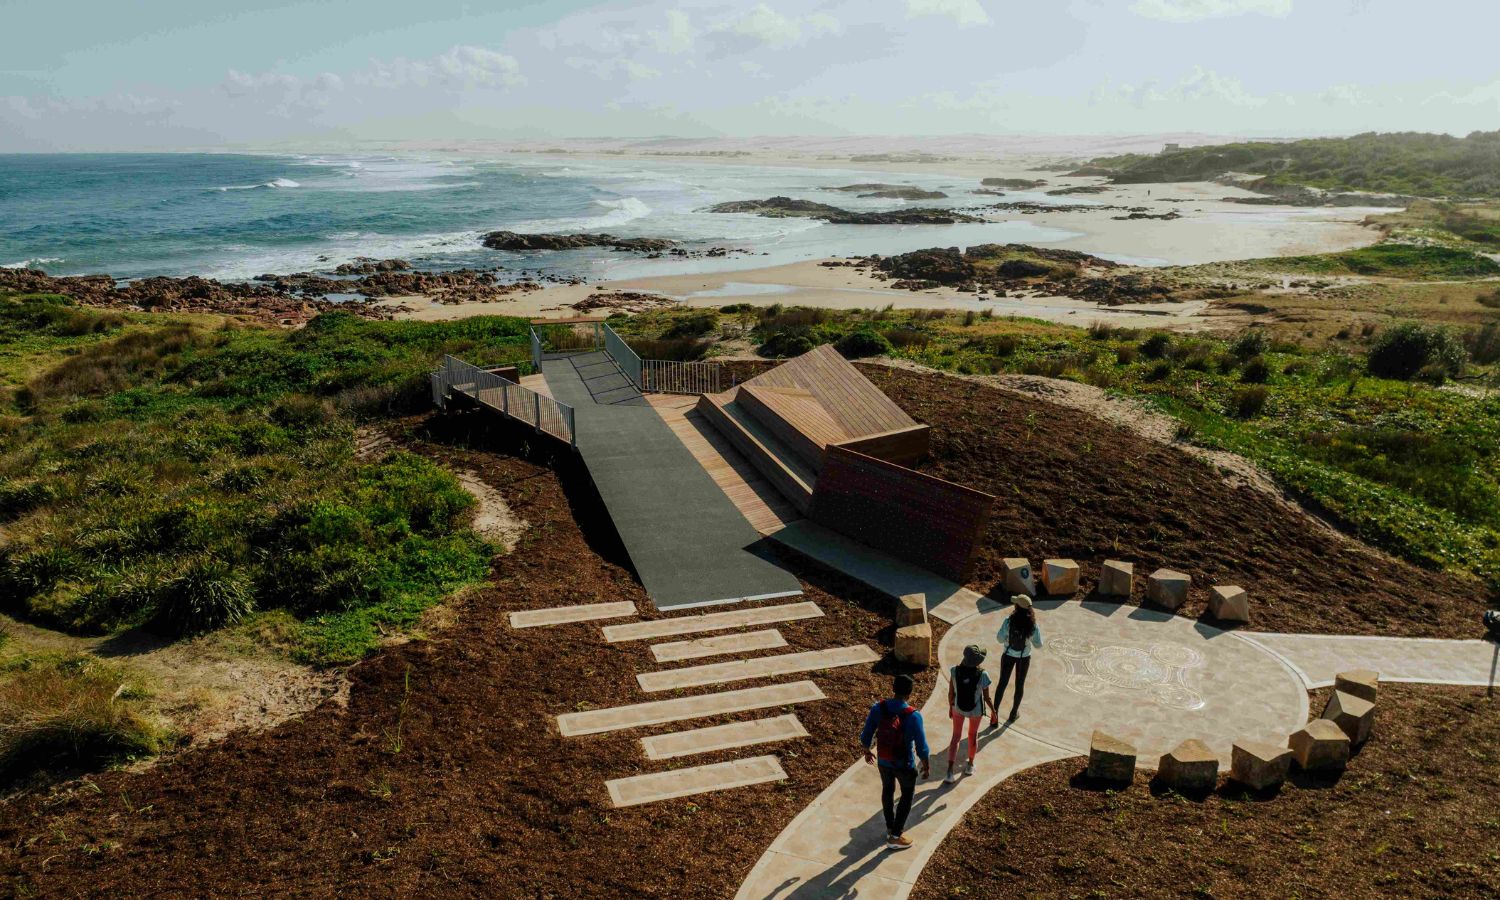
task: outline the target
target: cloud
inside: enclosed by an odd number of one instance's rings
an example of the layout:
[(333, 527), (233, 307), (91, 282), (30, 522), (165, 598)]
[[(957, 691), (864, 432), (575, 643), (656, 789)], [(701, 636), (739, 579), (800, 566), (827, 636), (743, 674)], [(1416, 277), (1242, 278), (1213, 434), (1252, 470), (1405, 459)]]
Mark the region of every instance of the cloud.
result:
[(1251, 94), (1239, 80), (1196, 65), (1192, 71), (1173, 84), (1163, 87), (1154, 82), (1132, 85), (1106, 82), (1094, 91), (1090, 103), (1094, 106), (1124, 104), (1139, 108), (1159, 104), (1172, 104), (1177, 105), (1206, 102), (1219, 107), (1257, 108), (1268, 104), (1268, 98)]
[(1129, 9), (1138, 15), (1149, 18), (1178, 23), (1251, 14), (1259, 14), (1282, 18), (1292, 12), (1292, 0), (1137, 0)]
[(907, 13), (909, 18), (931, 15), (945, 16), (954, 20), (958, 25), (965, 27), (991, 24), (991, 18), (977, 0), (906, 0)]
[(673, 9), (666, 12), (667, 25), (664, 29), (648, 31), (647, 35), (656, 50), (667, 55), (680, 55), (688, 52), (693, 48), (697, 35), (687, 14), (680, 10)]
[(735, 43), (753, 45), (763, 45), (779, 48), (795, 46), (821, 36), (838, 33), (843, 29), (838, 20), (825, 13), (815, 13), (800, 17), (784, 15), (761, 2), (743, 14), (718, 25), (712, 30), (719, 34), (739, 38)]
[(570, 56), (564, 60), (565, 64), (573, 68), (590, 72), (602, 80), (612, 81), (622, 77), (630, 81), (639, 81), (653, 79), (662, 75), (661, 70), (628, 58), (599, 59), (594, 57)]

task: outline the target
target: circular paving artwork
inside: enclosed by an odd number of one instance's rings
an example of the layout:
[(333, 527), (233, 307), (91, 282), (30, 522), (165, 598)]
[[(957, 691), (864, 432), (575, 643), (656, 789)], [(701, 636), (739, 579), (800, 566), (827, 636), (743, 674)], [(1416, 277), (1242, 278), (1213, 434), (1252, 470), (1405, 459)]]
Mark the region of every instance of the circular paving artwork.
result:
[[(1299, 679), (1281, 661), (1251, 642), (1185, 618), (1158, 611), (1110, 604), (1050, 603), (1037, 603), (1043, 646), (1034, 652), (1019, 721), (1013, 727), (1023, 733), (1086, 755), (1090, 734), (1096, 728), (1136, 746), (1142, 768), (1154, 768), (1158, 757), (1189, 737), (1207, 742), (1227, 762), (1234, 741), (1256, 739), (1280, 744), (1307, 719), (1307, 694)], [(945, 667), (956, 664), (963, 645), (979, 642), (992, 649), (985, 665), (998, 687), (1001, 652), (996, 632), (1010, 611), (1000, 610), (961, 621), (942, 643)], [(1000, 701), (1002, 716), (1013, 698), (1013, 686)]]

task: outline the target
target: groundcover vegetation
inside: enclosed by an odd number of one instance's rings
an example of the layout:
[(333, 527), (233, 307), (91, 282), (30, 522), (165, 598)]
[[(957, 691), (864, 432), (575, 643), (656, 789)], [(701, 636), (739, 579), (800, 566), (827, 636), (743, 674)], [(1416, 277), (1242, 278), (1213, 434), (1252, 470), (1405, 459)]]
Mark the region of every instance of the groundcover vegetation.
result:
[(459, 522), (473, 501), (451, 475), (418, 456), (398, 451), (365, 461), (355, 457), (354, 428), (362, 420), (418, 410), (427, 402), (427, 370), (447, 351), (480, 363), (516, 362), (526, 357), (524, 320), (490, 317), (454, 323), (370, 322), (342, 313), (326, 314), (296, 332), (166, 321), (79, 309), (61, 297), (0, 297), (0, 343), (77, 340), (0, 400), (0, 600), (7, 612), (35, 623), (76, 633), (103, 633), (138, 626), (174, 636), (193, 635), (260, 616), (273, 620), (295, 656), (318, 665), (354, 661), (376, 643), (383, 626), (405, 626), (445, 593), (484, 576), (490, 550)]

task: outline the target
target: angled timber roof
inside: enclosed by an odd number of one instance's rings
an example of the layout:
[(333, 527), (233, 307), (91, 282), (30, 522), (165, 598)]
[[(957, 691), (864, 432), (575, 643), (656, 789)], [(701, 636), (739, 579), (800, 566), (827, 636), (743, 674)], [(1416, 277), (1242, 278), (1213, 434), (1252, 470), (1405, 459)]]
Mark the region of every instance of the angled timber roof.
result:
[(863, 375), (830, 345), (823, 345), (742, 383), (746, 387), (801, 390), (811, 395), (849, 440), (913, 427), (918, 424)]

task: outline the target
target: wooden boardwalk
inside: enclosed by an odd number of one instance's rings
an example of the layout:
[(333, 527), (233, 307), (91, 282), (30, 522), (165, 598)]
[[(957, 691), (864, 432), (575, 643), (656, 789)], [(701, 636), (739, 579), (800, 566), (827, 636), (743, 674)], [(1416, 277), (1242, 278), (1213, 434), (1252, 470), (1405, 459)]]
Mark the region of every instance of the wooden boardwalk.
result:
[(724, 436), (693, 408), (698, 398), (693, 396), (652, 394), (647, 399), (682, 442), (755, 529), (763, 534), (770, 534), (801, 518), (797, 511)]

